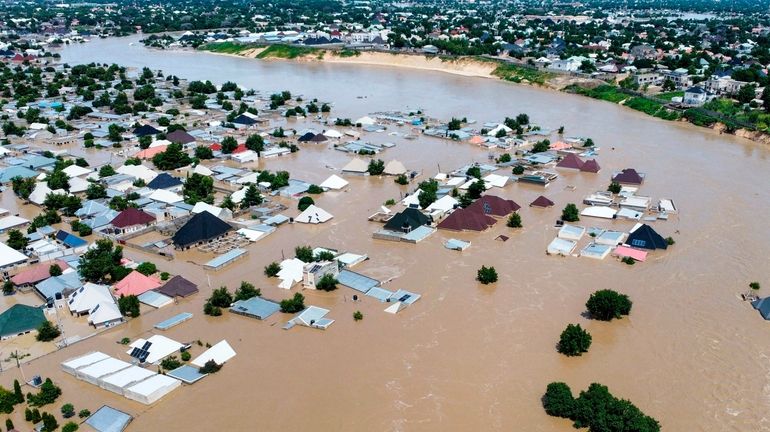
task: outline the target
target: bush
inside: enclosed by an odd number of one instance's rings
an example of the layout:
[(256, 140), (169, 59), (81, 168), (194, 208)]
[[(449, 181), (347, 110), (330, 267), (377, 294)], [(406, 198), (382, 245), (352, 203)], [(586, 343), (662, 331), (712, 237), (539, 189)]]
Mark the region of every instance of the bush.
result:
[(280, 303), (281, 312), (286, 313), (296, 313), (301, 311), (305, 308), (304, 301), (304, 296), (300, 293), (295, 293), (293, 297), (289, 299), (283, 299)]
[(760, 288), (760, 283), (758, 282), (751, 282), (749, 285), (749, 287), (753, 290), (759, 290)]
[(39, 341), (46, 342), (51, 341), (55, 339), (60, 336), (61, 332), (58, 327), (53, 325), (50, 321), (46, 320), (37, 328), (38, 333), (35, 338)]
[(229, 307), (233, 301), (233, 297), (224, 285), (218, 289), (214, 290), (208, 301), (212, 306), (219, 307)]
[(77, 424), (73, 422), (67, 422), (62, 428), (62, 432), (76, 432), (79, 428), (78, 424)]
[(160, 277), (161, 280), (164, 281), (168, 280), (170, 276), (170, 273), (166, 272), (161, 272)]
[(477, 273), (477, 279), (480, 283), (484, 284), (488, 284), (497, 282), (498, 278), (497, 272), (494, 267), (490, 266), (491, 267), (482, 266)]
[(209, 374), (218, 372), (221, 368), (222, 366), (218, 364), (213, 360), (209, 360), (204, 364), (205, 365), (198, 370), (202, 374)]
[(628, 296), (609, 289), (597, 291), (590, 296), (586, 304), (587, 309), (593, 318), (598, 320), (609, 321), (616, 318), (619, 319), (624, 315), (629, 315), (632, 304)]
[(307, 196), (301, 197), (298, 203), (298, 207), (299, 211), (303, 211), (307, 209), (309, 206), (314, 205), (314, 201), (311, 197)]
[(665, 240), (667, 244), (668, 245), (670, 246), (675, 244), (676, 243), (674, 239), (673, 238), (669, 236), (670, 237), (666, 237)]
[(354, 321), (358, 321), (362, 320), (364, 316), (363, 315), (360, 311), (355, 311), (353, 315)]
[(191, 354), (187, 351), (183, 351), (181, 354), (181, 360), (186, 362), (190, 360), (191, 358)]
[(264, 270), (264, 274), (269, 277), (273, 277), (277, 276), (281, 269), (280, 264), (276, 262), (273, 262), (266, 266)]
[(251, 298), (261, 296), (261, 290), (256, 288), (253, 284), (245, 281), (242, 281), (238, 289), (236, 289), (234, 299), (237, 300), (247, 300)]
[(204, 313), (205, 315), (214, 316), (221, 316), (222, 314), (221, 308), (216, 306), (213, 306), (210, 302), (206, 302), (204, 305)]
[(579, 356), (583, 353), (587, 352), (592, 342), (592, 336), (578, 324), (574, 325), (570, 323), (561, 334), (558, 346), (558, 350), (559, 352), (568, 356)]
[(507, 226), (511, 228), (521, 228), (522, 226), (521, 216), (518, 213), (514, 212), (509, 217), (507, 222)]
[(140, 314), (140, 303), (136, 295), (129, 295), (127, 296), (121, 295), (118, 301), (118, 306), (121, 313), (124, 316), (138, 317)]
[(615, 182), (611, 182), (607, 189), (610, 192), (614, 194), (618, 194), (621, 191), (622, 187), (619, 183)]
[(407, 176), (404, 174), (399, 174), (394, 180), (394, 182), (400, 185), (407, 185), (409, 181)]
[(314, 258), (312, 248), (308, 246), (296, 246), (295, 249), (295, 254), (296, 258), (304, 262), (309, 263), (314, 261)]
[(74, 416), (75, 414), (75, 410), (73, 405), (69, 403), (65, 404), (61, 407), (61, 412), (64, 418), (69, 418)]
[(574, 222), (579, 221), (579, 212), (577, 207), (574, 203), (569, 203), (564, 207), (562, 214), (562, 220), (569, 222)]
[(83, 409), (79, 411), (78, 416), (80, 418), (86, 418), (90, 416), (91, 414), (90, 410), (86, 409)]
[(137, 266), (136, 270), (140, 273), (146, 276), (149, 276), (157, 272), (157, 268), (155, 264), (150, 262), (144, 262)]
[(316, 288), (320, 290), (329, 292), (335, 290), (338, 282), (336, 278), (330, 273), (325, 273), (316, 284)]
[(543, 398), (543, 405), (545, 410), (548, 415), (565, 418), (571, 418), (574, 410), (575, 401), (572, 395), (571, 390), (567, 384), (562, 382), (554, 382), (549, 384), (548, 384), (546, 392)]
[(637, 262), (636, 261), (634, 258), (630, 257), (625, 257), (621, 259), (621, 263), (622, 262), (628, 265), (633, 265)]
[(28, 393), (27, 400), (30, 406), (41, 407), (55, 402), (62, 392), (60, 388), (53, 383), (50, 378), (47, 378), (40, 388), (39, 392), (36, 394)]
[(308, 188), (307, 192), (311, 194), (320, 194), (324, 192), (323, 188), (320, 187), (320, 186), (313, 184), (311, 184)]
[(182, 364), (177, 358), (176, 356), (172, 356), (165, 358), (160, 364), (163, 369), (168, 370), (173, 370), (178, 368), (183, 365)]

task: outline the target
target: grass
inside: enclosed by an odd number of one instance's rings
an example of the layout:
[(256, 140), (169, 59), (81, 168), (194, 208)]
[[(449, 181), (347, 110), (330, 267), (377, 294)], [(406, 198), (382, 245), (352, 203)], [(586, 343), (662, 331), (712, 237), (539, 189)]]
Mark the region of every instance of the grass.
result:
[(620, 92), (617, 87), (610, 85), (601, 85), (595, 88), (586, 88), (574, 84), (565, 88), (565, 91), (582, 95), (597, 99), (608, 101), (614, 103), (619, 103), (629, 98), (627, 94)]
[(360, 56), (360, 51), (356, 50), (347, 49), (343, 49), (341, 50), (336, 52), (336, 55), (343, 58), (356, 57)]
[(320, 50), (315, 48), (311, 48), (300, 46), (277, 44), (271, 45), (257, 55), (256, 57), (260, 59), (270, 58), (293, 59), (312, 54), (317, 54)]
[(678, 97), (682, 98), (684, 95), (684, 91), (674, 91), (672, 92), (667, 92), (656, 95), (656, 97), (669, 101), (671, 101), (674, 97)]
[(492, 71), (492, 75), (507, 81), (515, 82), (517, 83), (525, 81), (541, 85), (544, 85), (546, 81), (553, 77), (553, 74), (508, 63), (501, 63)]
[(643, 112), (652, 116), (667, 120), (677, 120), (682, 116), (678, 113), (667, 109), (663, 104), (643, 97), (631, 96), (620, 91), (617, 87), (608, 84), (598, 86), (594, 88), (587, 88), (576, 85), (569, 86), (565, 90), (569, 92), (579, 94), (593, 98), (607, 101), (618, 104), (622, 102), (626, 106), (632, 109)]
[(219, 53), (232, 54), (237, 54), (243, 51), (261, 46), (257, 44), (245, 44), (230, 42), (222, 42), (220, 43), (211, 43), (199, 46), (199, 49), (211, 52)]

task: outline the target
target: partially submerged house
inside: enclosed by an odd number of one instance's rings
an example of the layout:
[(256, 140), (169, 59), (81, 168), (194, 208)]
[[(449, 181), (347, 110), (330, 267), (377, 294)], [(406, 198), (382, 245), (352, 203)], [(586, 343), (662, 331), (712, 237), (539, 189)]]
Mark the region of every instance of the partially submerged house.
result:
[(329, 310), (314, 306), (310, 306), (289, 321), (283, 328), (288, 330), (296, 325), (301, 325), (325, 330), (335, 321), (324, 317), (330, 312)]
[(387, 230), (407, 233), (421, 226), (430, 224), (432, 222), (431, 218), (423, 213), (417, 208), (409, 207), (391, 217), (383, 227)]
[(667, 249), (669, 243), (651, 227), (646, 224), (642, 224), (631, 231), (625, 243), (631, 246), (637, 248), (653, 250), (658, 249)]
[(147, 291), (158, 288), (160, 284), (158, 280), (150, 276), (146, 276), (138, 271), (134, 270), (121, 280), (114, 285), (116, 297), (132, 295), (139, 295)]
[(301, 223), (312, 224), (318, 224), (326, 222), (334, 217), (331, 214), (321, 208), (314, 205), (310, 205), (301, 213), (295, 218), (295, 222)]
[(553, 206), (554, 206), (554, 202), (549, 199), (546, 197), (541, 195), (532, 202), (530, 203), (530, 207), (547, 208)]
[(233, 229), (230, 225), (207, 211), (202, 211), (188, 220), (188, 222), (177, 231), (172, 238), (172, 241), (177, 248), (186, 248), (201, 242), (205, 242), (224, 235)]
[(638, 173), (634, 168), (627, 168), (618, 173), (613, 176), (612, 181), (620, 184), (641, 185), (644, 180), (645, 175)]
[(148, 227), (156, 222), (156, 218), (154, 215), (132, 207), (128, 207), (117, 215), (110, 223), (116, 233), (125, 234), (141, 230)]
[(156, 290), (156, 291), (169, 297), (186, 297), (198, 292), (198, 288), (196, 284), (186, 279), (180, 275), (176, 275), (167, 282), (161, 287)]
[(17, 336), (25, 334), (37, 329), (46, 319), (41, 308), (20, 304), (15, 304), (0, 314), (0, 339), (5, 340)]

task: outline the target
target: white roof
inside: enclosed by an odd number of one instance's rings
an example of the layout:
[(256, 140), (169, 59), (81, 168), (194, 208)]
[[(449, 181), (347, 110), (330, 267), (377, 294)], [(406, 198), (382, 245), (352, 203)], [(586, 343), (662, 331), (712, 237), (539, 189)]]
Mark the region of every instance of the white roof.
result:
[(446, 185), (449, 186), (457, 186), (462, 184), (466, 181), (464, 177), (451, 177), (446, 181)]
[(139, 382), (157, 374), (157, 372), (137, 366), (132, 366), (130, 367), (111, 375), (105, 377), (100, 380), (102, 383), (121, 389), (131, 384)]
[(149, 146), (149, 148), (151, 148), (163, 146), (167, 146), (171, 144), (171, 141), (165, 140), (156, 140), (152, 142), (151, 142)]
[(88, 322), (97, 326), (104, 323), (114, 321), (122, 318), (118, 305), (113, 301), (100, 301), (94, 308), (89, 311), (89, 315)]
[(191, 211), (193, 214), (197, 214), (206, 211), (217, 217), (222, 218), (228, 218), (232, 216), (231, 212), (227, 209), (208, 204), (199, 200), (194, 206)]
[(169, 204), (179, 202), (183, 200), (183, 197), (175, 193), (168, 190), (162, 189), (157, 189), (147, 197), (155, 201), (163, 202)]
[(453, 209), (455, 205), (459, 203), (457, 200), (449, 195), (446, 195), (434, 202), (426, 208), (426, 211), (431, 212), (437, 211), (444, 212)]
[(246, 190), (248, 189), (248, 186), (243, 186), (240, 190), (233, 192), (230, 196), (231, 199), (234, 203), (239, 204), (245, 197)]
[(140, 165), (124, 165), (115, 170), (119, 173), (127, 175), (132, 177), (136, 179), (141, 179), (147, 183), (153, 180), (158, 174), (154, 171), (146, 166)]
[(4, 231), (10, 228), (25, 224), (30, 221), (26, 219), (15, 215), (12, 215), (4, 217), (0, 220), (0, 231)]
[(231, 159), (235, 160), (242, 163), (246, 163), (256, 161), (259, 159), (258, 153), (252, 150), (247, 150), (239, 153), (235, 153), (230, 155)]
[(250, 241), (254, 242), (267, 235), (267, 233), (260, 231), (244, 228), (240, 228), (242, 229), (237, 230), (237, 233), (245, 237)]
[(342, 169), (342, 171), (355, 172), (363, 173), (368, 171), (368, 163), (361, 159), (356, 157), (346, 164)]
[(482, 178), (486, 183), (490, 184), (495, 187), (499, 187), (501, 188), (505, 186), (509, 179), (509, 177), (496, 174), (490, 174)]
[(317, 224), (326, 222), (334, 217), (331, 214), (321, 208), (311, 204), (308, 208), (295, 218), (295, 221), (301, 223)]
[(110, 286), (95, 284), (87, 281), (83, 286), (68, 296), (68, 306), (71, 312), (77, 313), (81, 313), (92, 310), (97, 305), (102, 302), (114, 302)]
[(149, 355), (146, 360), (147, 363), (151, 363), (153, 364), (174, 353), (179, 351), (184, 345), (162, 335), (153, 335), (147, 340), (140, 338), (129, 345), (130, 348), (127, 350), (127, 354), (130, 354), (134, 348), (141, 348), (148, 342), (152, 343), (148, 349)]
[[(465, 190), (469, 189), (471, 185), (477, 182), (482, 181), (481, 179), (473, 178), (470, 180), (458, 187), (460, 188), (458, 189)], [(485, 190), (491, 188), (492, 186), (491, 184), (484, 182)]]
[(375, 124), (375, 120), (368, 116), (365, 116), (358, 119), (353, 123), (357, 124), (366, 125), (371, 125)]
[(181, 385), (181, 381), (177, 380), (166, 375), (154, 374), (154, 375), (132, 386), (125, 389), (125, 397), (147, 404), (151, 404), (175, 389)]
[(131, 364), (121, 360), (110, 357), (78, 370), (78, 375), (82, 377), (99, 378), (112, 373), (122, 370), (131, 366)]
[(71, 178), (86, 175), (92, 172), (92, 170), (88, 168), (82, 167), (75, 165), (71, 165), (61, 170)]
[(323, 135), (329, 138), (339, 138), (343, 136), (343, 134), (342, 133), (338, 131), (333, 129), (326, 130), (328, 131), (323, 132)]
[(323, 188), (333, 189), (334, 190), (338, 190), (343, 188), (349, 184), (349, 182), (340, 177), (335, 174), (333, 174), (325, 180), (319, 186)]
[(259, 174), (258, 172), (252, 172), (234, 181), (238, 184), (254, 183), (256, 185)]
[(400, 161), (396, 160), (392, 160), (386, 164), (384, 168), (384, 174), (393, 175), (397, 175), (406, 173), (407, 171), (404, 165)]
[(573, 225), (566, 224), (561, 227), (558, 233), (558, 237), (562, 239), (572, 240), (576, 241), (580, 240), (585, 233), (586, 229), (585, 227)]
[(62, 367), (66, 369), (76, 370), (82, 367), (90, 365), (108, 358), (110, 357), (106, 354), (98, 351), (97, 352), (93, 352), (68, 360), (62, 363)]
[(28, 257), (22, 253), (8, 246), (4, 243), (0, 242), (0, 267), (12, 265), (26, 261)]
[(206, 176), (211, 176), (214, 172), (202, 164), (199, 164), (194, 167), (192, 171), (194, 173)]
[(213, 360), (220, 366), (232, 358), (235, 357), (236, 353), (226, 340), (222, 340), (204, 352), (199, 356), (191, 361), (191, 364), (202, 368), (208, 360)]
[(418, 200), (419, 194), (423, 191), (419, 189), (416, 192), (404, 198), (401, 202), (404, 206), (408, 207), (412, 205), (418, 205), (419, 203), (419, 198)]
[(69, 190), (70, 193), (76, 193), (83, 192), (87, 190), (91, 183), (85, 179), (80, 177), (74, 177), (69, 180), (70, 189)]
[(34, 203), (40, 205), (45, 201), (46, 197), (49, 193), (66, 194), (66, 191), (60, 189), (55, 191), (51, 190), (45, 182), (38, 182), (29, 197), (29, 201)]
[(281, 269), (277, 275), (278, 279), (282, 281), (278, 284), (280, 288), (289, 289), (295, 284), (302, 280), (303, 276), (304, 262), (296, 258), (283, 260), (280, 264)]
[(614, 217), (617, 212), (615, 209), (605, 206), (588, 206), (581, 212), (581, 216), (611, 219)]

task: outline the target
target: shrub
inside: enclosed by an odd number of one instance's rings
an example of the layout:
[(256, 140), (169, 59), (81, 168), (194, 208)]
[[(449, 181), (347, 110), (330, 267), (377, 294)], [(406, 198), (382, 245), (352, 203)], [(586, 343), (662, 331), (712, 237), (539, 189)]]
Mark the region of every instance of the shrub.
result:
[(66, 423), (62, 428), (62, 432), (76, 432), (79, 428), (78, 424), (75, 423), (70, 421), (71, 422)]
[(670, 246), (675, 244), (675, 240), (671, 237), (669, 236), (670, 237), (666, 237), (665, 240), (667, 244), (668, 245)]
[(125, 337), (120, 340), (120, 344), (124, 345), (128, 345), (130, 343), (130, 339), (127, 337)]
[(208, 301), (212, 306), (219, 307), (229, 307), (233, 301), (233, 298), (225, 286), (223, 286), (218, 289), (214, 290)]
[(314, 261), (313, 251), (311, 247), (307, 246), (296, 246), (295, 249), (295, 254), (296, 258), (304, 262), (309, 263)]
[(172, 356), (165, 358), (161, 363), (161, 367), (166, 370), (173, 370), (179, 368), (182, 364), (177, 358), (176, 356)]
[(355, 321), (359, 321), (363, 319), (364, 316), (363, 315), (360, 311), (356, 311), (355, 313), (354, 311), (353, 317)]
[(86, 409), (83, 409), (79, 411), (78, 416), (80, 418), (86, 418), (90, 416), (91, 414), (90, 410)]
[(320, 187), (320, 186), (313, 184), (311, 184), (308, 188), (307, 192), (311, 194), (320, 194), (324, 192), (323, 188)]
[(515, 175), (521, 175), (523, 174), (525, 170), (524, 166), (520, 165), (517, 165), (513, 167), (512, 172)]
[(222, 366), (218, 364), (213, 360), (209, 360), (204, 364), (205, 365), (198, 370), (202, 374), (209, 374), (218, 372), (221, 368)]
[(281, 269), (280, 264), (276, 262), (273, 262), (266, 266), (264, 270), (264, 274), (269, 277), (273, 277), (277, 276)]
[(407, 185), (409, 181), (407, 176), (404, 174), (399, 174), (394, 180), (394, 182), (400, 185)]
[(497, 282), (498, 278), (497, 272), (494, 267), (490, 266), (491, 267), (482, 266), (477, 273), (477, 279), (480, 283), (484, 284), (488, 284)]
[(181, 354), (181, 360), (186, 362), (190, 360), (191, 358), (191, 354), (187, 351), (183, 351)]
[(607, 189), (610, 192), (614, 194), (618, 194), (621, 191), (622, 187), (619, 183), (615, 182), (611, 182)]
[(587, 309), (593, 318), (598, 320), (609, 321), (616, 318), (619, 319), (624, 315), (629, 315), (632, 304), (628, 296), (609, 289), (595, 291), (589, 298), (586, 304)]
[(51, 341), (55, 339), (60, 336), (61, 332), (58, 327), (53, 325), (49, 320), (44, 320), (38, 328), (38, 333), (36, 337), (38, 341), (46, 342)]
[(630, 257), (625, 257), (621, 259), (621, 263), (622, 262), (628, 265), (633, 265), (637, 262), (636, 261), (634, 258)]
[(222, 314), (221, 308), (216, 306), (213, 306), (210, 302), (206, 302), (204, 305), (204, 313), (205, 315), (214, 316), (221, 316)]
[(577, 207), (574, 203), (569, 203), (564, 207), (562, 214), (562, 220), (569, 222), (574, 222), (579, 221), (579, 212)]
[(568, 356), (579, 356), (588, 351), (592, 341), (591, 335), (578, 324), (574, 325), (570, 323), (562, 333), (561, 332), (558, 348), (559, 352)]
[(283, 299), (280, 303), (281, 312), (286, 313), (296, 313), (301, 311), (305, 308), (304, 303), (304, 296), (300, 293), (295, 293), (293, 297), (289, 299)]
[(758, 282), (751, 282), (749, 285), (749, 287), (753, 290), (759, 290), (760, 288), (760, 283)]
[(309, 206), (314, 205), (314, 201), (311, 197), (307, 196), (301, 197), (298, 203), (298, 208), (301, 212), (302, 211), (306, 210)]
[(64, 418), (69, 418), (74, 416), (75, 415), (75, 411), (74, 406), (70, 403), (66, 403), (68, 404), (64, 404), (61, 408), (61, 412)]
[(330, 273), (325, 273), (316, 284), (316, 288), (320, 290), (329, 292), (335, 290), (337, 287), (338, 280)]
[(518, 213), (514, 212), (509, 217), (507, 222), (507, 226), (511, 228), (521, 228), (522, 226), (521, 216)]
[(170, 276), (170, 273), (166, 272), (161, 272), (160, 277), (161, 280), (164, 281), (168, 280)]
[(53, 403), (62, 394), (61, 389), (52, 382), (50, 378), (47, 378), (40, 388), (39, 392), (37, 394), (27, 393), (27, 400), (30, 406), (41, 407)]
[(256, 288), (253, 284), (245, 281), (242, 281), (238, 289), (236, 289), (234, 299), (237, 300), (247, 300), (251, 298), (261, 296), (261, 290)]
[(575, 401), (572, 395), (571, 390), (567, 384), (562, 382), (555, 382), (548, 384), (543, 400), (543, 405), (545, 410), (548, 415), (565, 418), (571, 418), (574, 410)]
[(151, 262), (144, 262), (137, 266), (136, 270), (140, 273), (146, 276), (149, 276), (157, 272), (157, 268), (155, 264)]

